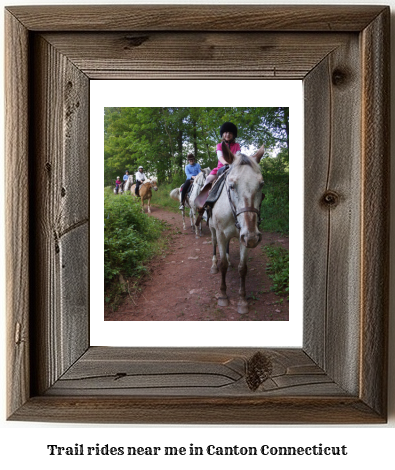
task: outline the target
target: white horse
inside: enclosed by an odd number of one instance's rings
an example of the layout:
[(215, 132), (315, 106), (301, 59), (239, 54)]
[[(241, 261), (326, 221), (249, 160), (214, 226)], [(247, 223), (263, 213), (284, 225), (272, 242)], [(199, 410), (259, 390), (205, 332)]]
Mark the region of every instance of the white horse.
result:
[[(185, 207), (190, 209), (189, 217), (190, 216), (191, 229), (195, 231), (195, 237), (198, 238), (202, 235), (202, 223), (199, 224), (199, 227), (195, 225), (196, 217), (197, 219), (197, 209), (194, 202), (195, 202), (196, 197), (200, 194), (201, 190), (204, 185), (206, 177), (211, 172), (210, 168), (205, 168), (197, 175), (193, 182), (191, 190), (189, 194), (185, 199), (184, 207), (182, 210), (183, 225), (183, 229), (186, 230), (185, 219)], [(170, 196), (174, 199), (181, 203), (181, 193), (179, 188), (175, 188), (170, 192)]]
[(126, 193), (130, 188), (133, 184), (133, 175), (129, 175), (128, 179), (124, 185), (123, 192)]
[(227, 145), (222, 144), (222, 150), (225, 160), (231, 165), (223, 191), (214, 206), (209, 224), (212, 235), (213, 249), (213, 255), (211, 273), (218, 273), (216, 249), (218, 243), (221, 261), (220, 267), (222, 276), (220, 290), (221, 294), (218, 300), (218, 306), (229, 306), (229, 301), (226, 291), (226, 276), (228, 265), (227, 249), (231, 238), (239, 237), (240, 245), (240, 260), (238, 268), (240, 279), (239, 301), (237, 310), (239, 314), (248, 313), (248, 303), (246, 299), (245, 282), (247, 271), (248, 248), (254, 248), (260, 243), (262, 236), (258, 228), (260, 209), (263, 198), (262, 189), (264, 184), (259, 164), (264, 152), (263, 145), (251, 158), (239, 152), (235, 155), (231, 153)]

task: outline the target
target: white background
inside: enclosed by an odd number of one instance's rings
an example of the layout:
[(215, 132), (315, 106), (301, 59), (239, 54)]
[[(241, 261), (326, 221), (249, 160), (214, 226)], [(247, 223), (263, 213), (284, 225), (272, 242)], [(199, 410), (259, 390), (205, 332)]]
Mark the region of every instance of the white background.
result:
[[(393, 468), (394, 462), (395, 423), (394, 350), (394, 295), (392, 291), (390, 302), (390, 387), (389, 424), (380, 426), (172, 426), (116, 426), (54, 425), (35, 423), (14, 423), (5, 421), (4, 373), (5, 367), (5, 343), (2, 336), (0, 371), (1, 376), (0, 463), (4, 468), (23, 468), (29, 465), (43, 469), (84, 468), (91, 463), (97, 468), (106, 468), (110, 465), (116, 465), (118, 469), (142, 468), (154, 466), (199, 469), (203, 466), (219, 465), (234, 469), (244, 464), (261, 468), (265, 465), (291, 466), (296, 469), (314, 469), (318, 466), (323, 469), (344, 468)], [(92, 446), (96, 444), (115, 446), (188, 446), (192, 444), (204, 447), (210, 444), (226, 446), (259, 446), (266, 444), (273, 446), (305, 446), (321, 444), (335, 446), (347, 445), (348, 457), (212, 457), (208, 456), (192, 457), (166, 457), (162, 455), (155, 457), (90, 457), (86, 456), (62, 457), (48, 456), (47, 444), (71, 446), (76, 443)], [(304, 0), (300, 2), (287, 2), (270, 0), (270, 4), (298, 3), (307, 4), (381, 4), (386, 3), (395, 9), (395, 1), (345, 2), (333, 1), (323, 2)], [(81, 2), (38, 1), (32, 2), (14, 0), (3, 4), (23, 5), (27, 3), (42, 4), (94, 4), (111, 3), (98, 0)], [(4, 332), (4, 296), (1, 296), (1, 326), (0, 331)], [(0, 259), (4, 260), (4, 231), (1, 223), (1, 246)], [(4, 293), (5, 272), (2, 264), (1, 274), (1, 288)], [(0, 198), (1, 221), (4, 221), (3, 204), (4, 200), (2, 192)], [(392, 241), (391, 252), (391, 272), (395, 266)], [(1, 115), (0, 133), (3, 141), (4, 120)], [(148, 2), (167, 4), (177, 2), (166, 0)], [(392, 119), (392, 134), (394, 133), (395, 119)], [(261, 4), (265, 2), (253, 1), (249, 4)], [(117, 0), (117, 3), (134, 3)], [(0, 48), (0, 54), (3, 54), (3, 43)], [(393, 209), (394, 198), (393, 193), (391, 197)], [(394, 184), (394, 175), (392, 175), (392, 187)]]
[[(151, 81), (93, 81), (90, 85), (91, 107), (91, 168), (104, 168), (103, 107), (176, 106), (226, 106), (232, 95), (232, 106), (286, 106), (290, 108), (290, 145), (293, 157), (290, 162), (290, 216), (290, 322), (265, 322), (259, 329), (249, 322), (210, 322), (209, 327), (206, 322), (155, 322), (154, 328), (151, 322), (103, 322), (104, 274), (104, 256), (91, 256), (91, 345), (112, 346), (151, 346), (178, 347), (185, 346), (204, 347), (215, 346), (220, 347), (231, 346), (301, 347), (302, 343), (303, 301), (303, 239), (303, 217), (298, 196), (303, 185), (303, 98), (302, 81), (212, 81), (197, 80), (155, 81), (154, 88)], [(102, 253), (104, 241), (103, 225), (103, 194), (96, 189), (104, 186), (104, 175), (95, 178), (97, 184), (91, 186), (91, 253)], [(139, 95), (132, 92), (132, 87), (139, 90)]]

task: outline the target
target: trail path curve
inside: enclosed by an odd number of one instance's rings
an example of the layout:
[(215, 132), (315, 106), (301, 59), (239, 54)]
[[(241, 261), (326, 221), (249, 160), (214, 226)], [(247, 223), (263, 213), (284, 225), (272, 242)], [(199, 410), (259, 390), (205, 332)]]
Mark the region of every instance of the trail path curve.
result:
[(167, 233), (169, 240), (169, 248), (165, 254), (151, 261), (149, 266), (150, 274), (141, 286), (140, 294), (136, 297), (126, 297), (122, 305), (115, 312), (105, 309), (105, 321), (287, 321), (289, 313), (289, 302), (270, 291), (272, 283), (265, 271), (267, 259), (262, 249), (263, 245), (280, 245), (288, 249), (288, 238), (275, 233), (264, 232), (261, 244), (249, 251), (248, 272), (246, 282), (247, 297), (249, 302), (249, 313), (241, 315), (237, 313), (237, 307), (239, 283), (238, 265), (239, 259), (239, 245), (236, 239), (232, 240), (230, 246), (230, 257), (232, 265), (227, 274), (227, 291), (231, 304), (227, 307), (218, 307), (217, 303), (221, 274), (210, 275), (212, 252), (212, 245), (209, 227), (204, 223), (202, 238), (196, 239), (192, 230), (183, 231), (181, 215), (153, 206), (151, 216), (166, 221), (168, 225)]

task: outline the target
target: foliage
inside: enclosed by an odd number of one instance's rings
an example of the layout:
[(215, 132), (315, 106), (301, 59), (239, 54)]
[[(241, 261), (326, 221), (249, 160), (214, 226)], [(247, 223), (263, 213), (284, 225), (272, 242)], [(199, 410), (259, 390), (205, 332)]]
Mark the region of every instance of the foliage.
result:
[[(177, 184), (173, 183), (169, 183), (160, 186), (160, 190), (155, 193), (154, 205), (176, 213), (181, 214), (179, 207), (180, 203), (174, 199), (169, 196), (170, 192), (174, 189), (181, 186), (182, 183)], [(189, 216), (189, 210), (187, 209), (185, 214)]]
[(108, 285), (121, 274), (127, 277), (133, 276), (138, 277), (145, 269), (143, 263), (153, 255), (152, 247), (153, 243), (160, 235), (163, 229), (161, 222), (142, 213), (140, 204), (138, 200), (127, 194), (120, 196), (115, 196), (111, 190), (106, 190), (104, 201), (104, 246), (105, 284)]
[(263, 191), (265, 195), (261, 208), (262, 230), (269, 231), (279, 232), (284, 234), (289, 233), (289, 167), (288, 150), (285, 149), (274, 158), (265, 159), (261, 163), (262, 172), (265, 183)]
[(105, 185), (113, 185), (116, 177), (124, 174), (125, 170), (135, 174), (139, 165), (143, 165), (146, 174), (157, 176), (160, 186), (170, 184), (174, 187), (180, 186), (185, 179), (184, 169), (188, 153), (192, 152), (200, 166), (213, 168), (217, 166), (216, 145), (220, 140), (219, 130), (222, 123), (226, 121), (233, 121), (238, 127), (237, 141), (245, 153), (250, 154), (264, 143), (266, 150), (265, 157), (262, 161), (262, 171), (266, 185), (264, 190), (266, 198), (262, 205), (263, 229), (285, 233), (288, 229), (288, 163), (289, 109), (282, 107), (225, 107), (221, 108), (205, 107), (173, 107), (169, 108), (159, 107), (128, 108), (124, 107), (104, 109), (104, 167)]
[(269, 278), (273, 279), (273, 284), (272, 289), (276, 294), (280, 295), (289, 293), (289, 251), (284, 248), (265, 245), (263, 248), (265, 252), (269, 259), (269, 263), (267, 264), (266, 268)]
[(119, 108), (105, 108), (104, 113), (105, 175), (105, 185), (109, 185), (119, 175), (124, 173), (127, 168), (133, 174), (141, 164), (149, 174), (153, 174), (162, 182), (171, 182), (176, 175), (184, 175), (187, 153), (193, 152), (200, 166), (214, 168), (217, 162), (215, 148), (220, 139), (219, 130), (222, 123), (226, 121), (233, 121), (238, 127), (237, 140), (242, 147), (251, 148), (258, 148), (264, 143), (268, 152), (288, 146), (288, 108), (180, 108), (176, 107), (170, 108), (157, 107), (153, 108)]

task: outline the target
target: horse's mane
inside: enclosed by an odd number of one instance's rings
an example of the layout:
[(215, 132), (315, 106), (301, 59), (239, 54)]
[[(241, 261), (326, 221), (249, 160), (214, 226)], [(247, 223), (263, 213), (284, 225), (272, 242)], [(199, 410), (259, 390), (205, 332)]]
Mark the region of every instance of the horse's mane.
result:
[(251, 158), (240, 152), (238, 152), (235, 156), (235, 158), (232, 164), (233, 168), (234, 167), (245, 165), (249, 166), (255, 169), (260, 171), (258, 163), (252, 158)]
[(247, 155), (240, 153), (242, 152), (237, 152), (235, 155), (235, 157), (232, 163), (232, 166), (237, 166), (246, 165), (251, 166), (251, 160)]
[(196, 175), (195, 181), (200, 183), (202, 181), (200, 180), (205, 180), (206, 176), (207, 177), (211, 170), (210, 168), (203, 168), (205, 169), (201, 169), (201, 170), (197, 176)]
[(205, 179), (207, 175), (208, 174), (204, 171), (206, 170), (202, 170), (196, 177), (195, 181), (198, 182), (200, 182), (200, 180)]

